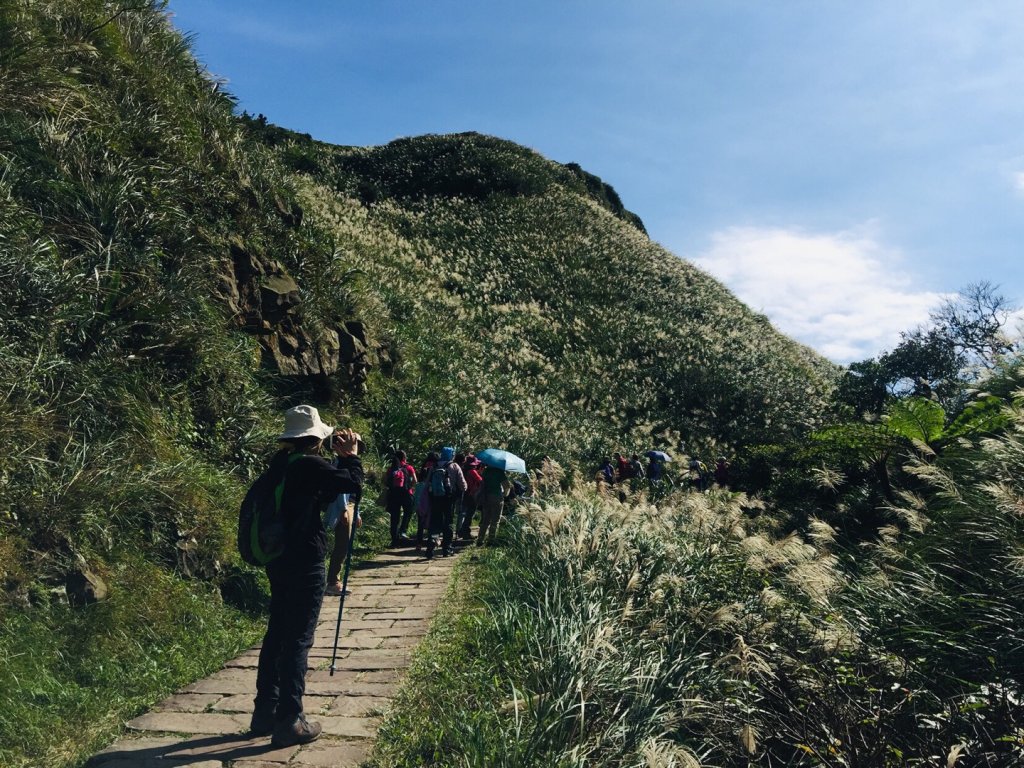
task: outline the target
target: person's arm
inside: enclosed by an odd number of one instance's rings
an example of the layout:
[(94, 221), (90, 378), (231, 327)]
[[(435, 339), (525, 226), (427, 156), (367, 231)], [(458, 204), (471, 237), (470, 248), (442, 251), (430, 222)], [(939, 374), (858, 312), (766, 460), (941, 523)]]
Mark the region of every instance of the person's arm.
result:
[(361, 461), (358, 456), (358, 444), (361, 438), (358, 434), (350, 430), (341, 430), (335, 433), (334, 450), (336, 457), (333, 466), (329, 465), (331, 472), (323, 476), (322, 481), (326, 487), (326, 496), (330, 498), (343, 493), (361, 496), (364, 479), (364, 473)]
[(467, 489), (467, 482), (460, 466), (453, 463), (450, 465), (453, 469), (456, 491), (464, 494)]

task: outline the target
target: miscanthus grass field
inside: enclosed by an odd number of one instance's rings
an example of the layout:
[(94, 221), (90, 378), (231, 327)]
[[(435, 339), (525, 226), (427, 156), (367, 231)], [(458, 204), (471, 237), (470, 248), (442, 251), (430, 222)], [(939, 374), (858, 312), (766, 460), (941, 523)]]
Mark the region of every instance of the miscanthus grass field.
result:
[(505, 546), (463, 566), (450, 610), (423, 648), (399, 707), (385, 722), (378, 748), (379, 766), (636, 766), (1015, 766), (1024, 762), (1024, 622), (1024, 551), (1023, 547), (1024, 391), (1004, 407), (1012, 425), (1003, 435), (965, 443), (936, 461), (925, 453), (909, 460), (908, 468), (921, 482), (874, 540), (852, 545), (824, 520), (811, 518), (802, 529), (785, 532), (779, 512), (744, 494), (725, 491), (677, 493), (655, 503), (584, 493), (528, 504), (505, 530)]

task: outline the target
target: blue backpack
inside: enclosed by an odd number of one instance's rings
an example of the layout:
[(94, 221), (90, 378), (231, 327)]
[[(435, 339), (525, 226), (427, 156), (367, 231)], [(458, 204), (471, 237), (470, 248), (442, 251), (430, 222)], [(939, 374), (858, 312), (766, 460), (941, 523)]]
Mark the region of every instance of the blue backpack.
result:
[(451, 481), (446, 467), (438, 467), (433, 469), (430, 478), (430, 486), (429, 484), (430, 495), (434, 497), (448, 497), (452, 495)]

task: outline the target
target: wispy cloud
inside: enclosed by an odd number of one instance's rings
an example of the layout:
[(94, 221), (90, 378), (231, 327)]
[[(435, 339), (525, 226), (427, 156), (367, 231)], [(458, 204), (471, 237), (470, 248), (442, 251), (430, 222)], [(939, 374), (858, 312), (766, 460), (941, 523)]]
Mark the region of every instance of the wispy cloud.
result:
[(297, 28), (251, 17), (231, 18), (230, 28), (236, 34), (253, 42), (298, 51), (309, 51), (321, 49), (332, 41), (332, 33), (322, 28)]
[(1018, 193), (1024, 195), (1024, 171), (1015, 171), (1012, 175), (1013, 184)]
[(869, 234), (850, 232), (815, 234), (777, 228), (736, 227), (714, 233), (711, 248), (693, 261), (726, 283), (745, 303), (767, 315), (779, 329), (838, 362), (849, 362), (870, 357), (898, 343), (900, 333), (926, 321), (929, 313), (946, 295), (917, 287), (912, 276), (901, 266), (902, 258), (897, 250), (886, 247)]

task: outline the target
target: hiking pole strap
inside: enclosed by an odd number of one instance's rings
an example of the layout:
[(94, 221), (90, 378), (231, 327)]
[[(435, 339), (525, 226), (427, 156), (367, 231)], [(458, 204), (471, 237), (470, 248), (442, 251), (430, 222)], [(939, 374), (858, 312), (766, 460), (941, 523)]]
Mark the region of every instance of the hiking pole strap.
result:
[(334, 676), (342, 616), (349, 577), (351, 562), (359, 515), (361, 496), (356, 496), (352, 517), (350, 521), (350, 532), (345, 562), (342, 588), (339, 600), (339, 607), (330, 672), (330, 676)]

